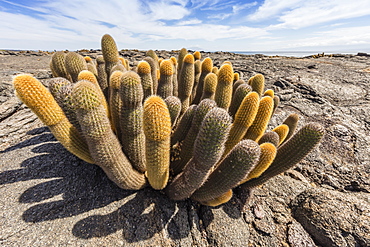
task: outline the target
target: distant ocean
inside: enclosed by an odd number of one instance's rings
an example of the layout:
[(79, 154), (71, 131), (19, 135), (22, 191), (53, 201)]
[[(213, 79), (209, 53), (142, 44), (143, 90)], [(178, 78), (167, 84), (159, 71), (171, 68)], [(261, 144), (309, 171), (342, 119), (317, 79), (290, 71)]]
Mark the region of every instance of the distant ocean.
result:
[[(249, 52), (241, 51), (232, 51), (233, 53), (249, 55), (262, 54), (268, 56), (278, 56), (297, 57), (302, 57), (320, 54), (322, 54), (322, 52), (317, 52), (311, 51), (313, 52), (307, 51), (247, 51)], [(350, 54), (354, 55), (358, 53), (350, 52), (329, 52), (327, 53), (325, 52), (326, 55), (335, 54)]]

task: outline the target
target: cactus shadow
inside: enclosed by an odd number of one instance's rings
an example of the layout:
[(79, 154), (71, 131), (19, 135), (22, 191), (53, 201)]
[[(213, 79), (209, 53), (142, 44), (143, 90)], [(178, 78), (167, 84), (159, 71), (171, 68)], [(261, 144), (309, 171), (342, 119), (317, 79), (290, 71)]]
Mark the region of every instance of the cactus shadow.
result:
[[(39, 154), (24, 161), (21, 164), (22, 169), (6, 172), (9, 174), (0, 174), (0, 184), (39, 179), (47, 179), (48, 181), (42, 182), (27, 189), (21, 194), (18, 200), (21, 203), (37, 203), (23, 212), (22, 217), (25, 222), (40, 222), (66, 218), (77, 215), (96, 209), (101, 208), (111, 203), (122, 199), (132, 194), (134, 192), (122, 190), (109, 180), (100, 168), (82, 161), (70, 154), (57, 142), (45, 143), (32, 148), (32, 152)], [(1, 179), (8, 176), (7, 180)], [(51, 201), (47, 199), (55, 199)]]
[(81, 220), (74, 225), (72, 232), (74, 236), (84, 239), (88, 239), (98, 237), (103, 237), (116, 232), (122, 229), (123, 238), (129, 243), (137, 242), (149, 239), (163, 230), (167, 231), (168, 236), (172, 239), (177, 239), (186, 237), (191, 229), (188, 227), (184, 227), (172, 226), (178, 221), (177, 217), (181, 217), (181, 209), (176, 212), (177, 203), (171, 201), (163, 194), (150, 188), (148, 188), (136, 192), (131, 199), (131, 196), (123, 200), (124, 204), (115, 211), (109, 214), (103, 215), (93, 215)]
[(222, 206), (222, 210), (231, 218), (236, 219), (240, 218), (242, 215), (242, 205), (239, 199), (234, 195), (230, 201), (225, 204), (221, 205)]
[(31, 157), (22, 161), (19, 169), (9, 170), (0, 173), (0, 185), (11, 184), (19, 182), (40, 181), (35, 185), (25, 189), (18, 199), (18, 203), (33, 204), (22, 215), (22, 219), (26, 222), (40, 222), (66, 218), (84, 213), (94, 209), (100, 208), (126, 197), (135, 192), (122, 190), (107, 178), (103, 171), (98, 166), (86, 163), (73, 155), (63, 148), (61, 144), (57, 143), (52, 135), (42, 133), (37, 136), (31, 138), (21, 143), (9, 148), (9, 151), (28, 146), (36, 146), (31, 149)]
[[(77, 221), (72, 229), (72, 234), (78, 238), (87, 239), (95, 237), (105, 237), (122, 229), (124, 239), (128, 242), (135, 242), (151, 238), (157, 233), (165, 229), (169, 237), (174, 239), (186, 237), (191, 229), (179, 227), (179, 229), (173, 227), (175, 219), (180, 215), (176, 210), (177, 203), (171, 201), (162, 193), (149, 188), (138, 191), (129, 191), (121, 189), (108, 179), (102, 169), (95, 165), (89, 164), (79, 159), (64, 149), (60, 143), (56, 142), (52, 134), (41, 132), (36, 133), (38, 135), (12, 147), (8, 150), (16, 150), (23, 147), (31, 146), (31, 157), (22, 161), (19, 169), (9, 170), (0, 173), (0, 185), (11, 184), (19, 182), (37, 181), (37, 185), (33, 182), (31, 187), (25, 184), (23, 193), (18, 198), (19, 203), (31, 205), (21, 215), (24, 222), (34, 223), (64, 219), (70, 223), (69, 218), (74, 217), (81, 218), (81, 214), (95, 210), (99, 213)], [(111, 213), (103, 214), (112, 208), (116, 204), (118, 208)], [(182, 213), (186, 208), (186, 203), (182, 201)], [(101, 209), (111, 204), (113, 205), (106, 209)]]

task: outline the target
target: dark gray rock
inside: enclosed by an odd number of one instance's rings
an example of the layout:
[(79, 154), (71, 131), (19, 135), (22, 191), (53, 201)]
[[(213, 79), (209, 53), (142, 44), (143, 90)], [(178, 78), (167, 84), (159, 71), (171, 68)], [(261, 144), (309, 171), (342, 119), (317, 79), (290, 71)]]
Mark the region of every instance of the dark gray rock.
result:
[(317, 246), (314, 242), (310, 236), (298, 222), (294, 221), (292, 221), (292, 223), (288, 225), (288, 242), (290, 246), (295, 247), (312, 247)]
[(302, 225), (318, 244), (322, 246), (370, 246), (370, 195), (363, 193), (360, 198), (356, 195), (362, 192), (353, 193), (349, 192), (345, 193), (321, 188), (305, 191), (296, 197), (292, 204), (293, 215)]
[(240, 205), (236, 200), (236, 198), (234, 198), (225, 204), (216, 208), (206, 207), (201, 207), (200, 216), (206, 233), (208, 244), (211, 246), (240, 246), (240, 247), (244, 246), (248, 243), (249, 235), (249, 225), (245, 222), (241, 216), (241, 212)]

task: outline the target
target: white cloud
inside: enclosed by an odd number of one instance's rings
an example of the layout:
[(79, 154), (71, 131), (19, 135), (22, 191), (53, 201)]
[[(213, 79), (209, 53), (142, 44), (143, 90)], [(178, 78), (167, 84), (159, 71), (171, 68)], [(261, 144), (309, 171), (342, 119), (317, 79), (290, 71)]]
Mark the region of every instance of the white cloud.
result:
[(189, 1), (191, 4), (191, 8), (196, 9), (206, 10), (215, 11), (223, 10), (227, 8), (232, 7), (237, 1), (233, 0), (229, 1), (219, 0), (191, 0)]
[(224, 25), (202, 24), (203, 25), (192, 26), (170, 27), (166, 27), (161, 38), (166, 39), (182, 39), (186, 40), (201, 39), (210, 41), (214, 41), (220, 39), (240, 39), (257, 37), (261, 36), (266, 35), (266, 31), (256, 28), (252, 28), (243, 26), (235, 27), (231, 27)]
[[(38, 12), (36, 17), (4, 12), (0, 13), (0, 21), (5, 24), (0, 26), (0, 33), (6, 33), (7, 39), (0, 39), (0, 48), (10, 48), (17, 49), (22, 47), (12, 47), (15, 43), (10, 40), (28, 40), (27, 49), (35, 49), (29, 45), (44, 45), (48, 43), (48, 47), (40, 47), (36, 49), (60, 49), (55, 45), (61, 43), (69, 44), (74, 49), (83, 48), (93, 44), (99, 44), (101, 36), (106, 33), (111, 34), (117, 41), (121, 41), (124, 47), (139, 47), (146, 43), (157, 40), (202, 40), (213, 41), (221, 39), (235, 39), (255, 37), (266, 35), (266, 31), (259, 28), (251, 28), (244, 26), (233, 27), (226, 24), (222, 25), (204, 23), (199, 19), (195, 18), (185, 19), (190, 10), (186, 8), (186, 0), (150, 2), (148, 6), (137, 0), (113, 0), (109, 2), (102, 0), (96, 0), (93, 4), (87, 0), (81, 0), (77, 2), (73, 0), (49, 1), (40, 6), (37, 6)], [(174, 25), (166, 24), (165, 20), (180, 20)], [(97, 45), (93, 48), (100, 47)]]
[[(4, 34), (0, 40), (0, 49), (65, 49), (98, 48), (100, 44), (100, 39), (103, 34), (108, 33), (114, 37), (118, 44), (119, 49), (125, 48), (152, 49), (177, 49), (181, 47), (202, 47), (207, 50), (246, 50), (251, 49), (272, 50), (336, 44), (342, 43), (348, 46), (355, 46), (361, 44), (369, 44), (369, 27), (358, 27), (348, 28), (351, 22), (350, 18), (368, 15), (370, 11), (370, 0), (357, 0), (352, 3), (342, 0), (331, 0), (319, 2), (315, 0), (266, 0), (250, 18), (254, 15), (268, 19), (268, 22), (259, 22), (258, 27), (251, 27), (247, 25), (232, 25), (230, 21), (237, 22), (247, 9), (255, 6), (258, 2), (245, 3), (241, 1), (201, 0), (156, 0), (152, 1), (136, 0), (96, 0), (92, 3), (88, 0), (46, 0), (32, 2), (21, 15), (23, 5), (11, 6), (18, 9), (18, 13), (12, 13), (4, 7), (0, 11), (0, 33)], [(217, 19), (209, 20), (206, 15), (220, 14), (219, 19), (232, 17), (219, 23)], [(299, 28), (320, 24), (328, 21), (325, 25), (310, 28), (311, 32)], [(202, 12), (202, 8), (208, 10)]]
[(273, 38), (271, 36), (267, 37), (259, 38), (257, 42), (253, 43), (253, 49), (267, 51), (301, 51), (332, 52), (361, 51), (370, 52), (370, 33), (367, 31), (370, 30), (370, 26), (364, 26), (360, 27), (339, 27), (324, 31), (319, 31), (308, 33), (298, 30), (294, 30), (288, 33), (290, 35), (280, 36), (281, 30), (276, 30), (272, 32)]
[(242, 10), (249, 8), (250, 8), (257, 5), (258, 3), (256, 0), (255, 2), (247, 3), (246, 4), (234, 5), (232, 6), (233, 12), (233, 13), (237, 13), (241, 11)]
[(202, 5), (200, 9), (204, 11), (206, 10), (211, 11), (218, 11), (226, 9), (232, 7), (232, 5), (235, 3), (232, 1), (227, 1), (229, 2), (221, 1), (208, 1), (208, 4), (206, 4)]
[(334, 21), (370, 15), (370, 0), (358, 0), (354, 1), (342, 0), (328, 0), (324, 1), (314, 0), (265, 0), (265, 2), (260, 6), (256, 12), (248, 16), (248, 20), (255, 21), (263, 21), (267, 20), (276, 22), (277, 21), (281, 23), (271, 25), (268, 29), (277, 29), (286, 28), (297, 29), (305, 27), (312, 26), (330, 21)]
[(296, 40), (296, 42), (290, 44), (290, 47), (309, 47), (322, 46), (326, 47), (335, 46), (345, 46), (349, 47), (353, 46), (354, 47), (359, 44), (366, 44), (370, 46), (370, 32), (367, 30), (370, 30), (370, 26), (364, 26), (360, 27), (355, 27), (337, 28), (332, 30), (313, 33), (313, 37), (308, 38), (304, 38)]
[(222, 13), (218, 14), (210, 15), (207, 17), (210, 19), (214, 19), (223, 20), (227, 18), (228, 18), (234, 14), (231, 13)]
[(175, 5), (174, 6), (173, 1), (160, 1), (158, 2), (152, 2), (148, 3), (149, 9), (151, 10), (153, 18), (156, 20), (179, 20), (190, 14), (190, 12), (185, 6), (186, 2), (181, 1), (177, 1), (175, 2), (182, 5)]
[[(226, 5), (222, 5), (222, 8), (230, 8), (231, 10), (226, 13), (220, 13), (208, 16), (208, 18), (212, 19), (216, 19), (223, 20), (230, 17), (234, 16), (238, 14), (243, 10), (249, 8), (250, 8), (258, 4), (257, 2), (251, 2), (253, 3), (239, 4), (234, 4)], [(215, 10), (213, 9), (211, 8), (211, 10)]]
[[(248, 20), (255, 21), (262, 21), (270, 18), (280, 14), (285, 10), (290, 9), (296, 8), (298, 6), (302, 3), (306, 1), (303, 0), (283, 0), (285, 1), (279, 0), (265, 0), (263, 4), (258, 8), (256, 12), (248, 16)], [(309, 0), (305, 0), (307, 1), (311, 1)]]
[(366, 0), (358, 0), (354, 1), (342, 0), (333, 0), (329, 1), (322, 1), (319, 5), (314, 1), (307, 1), (303, 6), (290, 11), (282, 15), (279, 19), (282, 23), (272, 26), (275, 28), (291, 28), (296, 29), (309, 26), (313, 26), (319, 24), (331, 21), (335, 21), (365, 16), (370, 14), (370, 1)]
[(181, 26), (184, 25), (192, 25), (201, 24), (202, 22), (202, 21), (196, 18), (194, 18), (192, 19), (178, 22), (177, 25)]

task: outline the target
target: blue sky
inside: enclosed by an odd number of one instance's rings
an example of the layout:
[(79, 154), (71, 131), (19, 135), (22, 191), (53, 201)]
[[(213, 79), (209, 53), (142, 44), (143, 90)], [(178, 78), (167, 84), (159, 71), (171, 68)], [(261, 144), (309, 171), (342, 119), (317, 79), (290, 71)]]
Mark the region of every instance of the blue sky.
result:
[(69, 50), (99, 48), (101, 36), (107, 33), (114, 37), (120, 49), (162, 49), (169, 50), (183, 48), (211, 51), (302, 51), (325, 52), (370, 52), (370, 0), (249, 0), (245, 1), (223, 0), (154, 0), (148, 1), (134, 0), (61, 0), (0, 0), (0, 49)]

